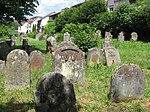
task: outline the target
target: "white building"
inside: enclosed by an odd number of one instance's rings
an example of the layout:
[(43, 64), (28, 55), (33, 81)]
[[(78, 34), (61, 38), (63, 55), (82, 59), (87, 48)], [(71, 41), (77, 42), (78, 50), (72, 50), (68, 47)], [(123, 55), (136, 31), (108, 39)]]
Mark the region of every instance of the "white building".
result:
[(48, 21), (52, 21), (55, 20), (55, 19), (58, 15), (59, 14), (62, 12), (59, 12), (55, 13), (57, 12), (53, 12), (49, 14), (39, 20), (38, 23), (37, 28), (38, 26), (38, 32), (43, 32), (43, 30), (45, 26), (48, 22)]
[(18, 32), (21, 33), (26, 34), (28, 31), (28, 33), (32, 32), (33, 26), (34, 24), (36, 26), (36, 30), (37, 28), (38, 21), (42, 18), (38, 17), (33, 17), (35, 18), (28, 19), (27, 22), (21, 22), (21, 24), (18, 28)]
[(137, 1), (135, 0), (106, 0), (107, 2), (108, 9), (109, 11), (113, 11), (120, 5), (124, 3), (135, 3)]
[(21, 26), (18, 27), (18, 32), (21, 33), (26, 34), (28, 27), (28, 22), (21, 22)]

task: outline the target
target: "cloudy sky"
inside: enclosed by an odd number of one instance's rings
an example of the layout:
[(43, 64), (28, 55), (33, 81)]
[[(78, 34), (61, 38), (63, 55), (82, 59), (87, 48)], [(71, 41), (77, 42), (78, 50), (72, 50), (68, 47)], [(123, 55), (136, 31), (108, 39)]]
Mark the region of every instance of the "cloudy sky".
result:
[(69, 7), (74, 5), (85, 1), (86, 0), (39, 0), (39, 6), (37, 8), (37, 13), (33, 14), (33, 16), (42, 16), (42, 17), (47, 15), (48, 14), (52, 12), (57, 12), (64, 8)]

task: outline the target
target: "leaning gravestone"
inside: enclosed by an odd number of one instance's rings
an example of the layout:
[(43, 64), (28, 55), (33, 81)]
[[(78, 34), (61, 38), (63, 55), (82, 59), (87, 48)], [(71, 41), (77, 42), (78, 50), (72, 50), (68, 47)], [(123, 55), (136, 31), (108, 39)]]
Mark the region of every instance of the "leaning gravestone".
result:
[(17, 50), (14, 50), (9, 53), (7, 57), (5, 71), (5, 86), (6, 90), (16, 89), (20, 89), (28, 87), (30, 87), (30, 66), (28, 54), (24, 51), (19, 49), (15, 49)]
[(124, 43), (124, 33), (122, 32), (120, 32), (118, 36), (118, 41), (122, 43), (123, 41)]
[(52, 53), (56, 50), (57, 46), (55, 37), (52, 36), (47, 39), (47, 44), (46, 45), (47, 51), (50, 51)]
[(115, 73), (112, 75), (111, 82), (109, 97), (112, 100), (117, 102), (119, 101), (133, 99), (142, 98), (144, 96), (144, 92), (145, 78), (143, 74), (141, 69), (140, 69), (138, 65), (132, 64), (125, 64), (118, 68)]
[(68, 40), (70, 40), (68, 37), (63, 40), (65, 41), (61, 43), (58, 47), (56, 51), (54, 52), (53, 57), (53, 71), (63, 74), (66, 78), (76, 82), (79, 84), (83, 84), (84, 80), (85, 68), (85, 57), (84, 52), (83, 52), (78, 48), (73, 43)]
[(109, 66), (110, 66), (114, 64), (120, 64), (121, 62), (121, 61), (119, 53), (115, 47), (108, 47), (110, 48), (106, 48), (104, 51), (105, 56), (106, 60), (106, 65)]
[(138, 37), (137, 33), (136, 32), (132, 32), (131, 35), (131, 39), (129, 40), (133, 41), (137, 41)]
[(44, 66), (45, 62), (45, 58), (43, 54), (42, 53), (42, 52), (35, 50), (36, 51), (32, 51), (30, 54), (30, 66), (31, 72), (42, 69)]
[(51, 72), (53, 73), (48, 73), (42, 76), (38, 81), (36, 87), (36, 91), (35, 89), (34, 93), (35, 98), (36, 106), (35, 108), (36, 112), (78, 112), (76, 104), (76, 100), (73, 86), (64, 76), (59, 73)]
[(90, 66), (92, 66), (96, 64), (100, 64), (102, 62), (103, 56), (103, 51), (101, 49), (95, 48), (90, 49), (88, 51), (87, 60), (87, 64)]

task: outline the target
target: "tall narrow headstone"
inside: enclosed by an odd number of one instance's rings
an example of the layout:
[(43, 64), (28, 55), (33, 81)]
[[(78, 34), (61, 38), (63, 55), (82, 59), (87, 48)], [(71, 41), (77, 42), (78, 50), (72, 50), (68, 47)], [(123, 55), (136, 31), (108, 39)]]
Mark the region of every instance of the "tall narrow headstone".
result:
[(47, 52), (51, 51), (50, 52), (52, 53), (56, 50), (57, 46), (55, 37), (52, 36), (48, 38), (47, 41), (47, 45), (46, 49), (47, 47)]
[(143, 75), (142, 71), (139, 67), (138, 65), (134, 64), (125, 64), (123, 65), (116, 70), (116, 72), (112, 75), (110, 89), (109, 98), (114, 101), (118, 102), (119, 101), (133, 99), (142, 98), (144, 95), (145, 76)]
[(23, 50), (17, 49), (12, 51), (8, 54), (6, 62), (5, 75), (5, 86), (6, 90), (17, 89), (21, 89), (23, 88), (30, 87), (30, 65), (29, 58), (28, 54)]
[(110, 32), (105, 32), (105, 43), (110, 43), (112, 39), (112, 36)]
[(73, 84), (70, 83), (64, 76), (59, 73), (51, 72), (53, 73), (48, 73), (42, 76), (38, 81), (36, 87), (36, 91), (35, 89), (34, 93), (35, 98), (36, 106), (35, 108), (36, 112), (78, 112), (76, 104), (76, 100), (74, 91)]
[(42, 53), (42, 52), (35, 50), (36, 51), (32, 51), (30, 54), (30, 64), (31, 72), (42, 69), (44, 66), (45, 62), (45, 58), (43, 54)]
[(78, 83), (79, 84), (83, 84), (84, 80), (85, 68), (84, 69), (85, 65), (85, 57), (84, 52), (83, 52), (72, 43), (70, 41), (66, 41), (71, 39), (64, 39), (65, 41), (60, 44), (57, 49), (54, 53), (53, 58), (53, 71), (63, 74), (66, 78), (74, 81)]
[(120, 64), (121, 62), (120, 55), (117, 49), (113, 47), (108, 47), (110, 48), (106, 48), (104, 51), (105, 56), (106, 60), (106, 65), (109, 66), (113, 65), (114, 64)]
[(122, 43), (123, 41), (124, 43), (124, 33), (122, 32), (120, 32), (118, 36), (118, 41)]

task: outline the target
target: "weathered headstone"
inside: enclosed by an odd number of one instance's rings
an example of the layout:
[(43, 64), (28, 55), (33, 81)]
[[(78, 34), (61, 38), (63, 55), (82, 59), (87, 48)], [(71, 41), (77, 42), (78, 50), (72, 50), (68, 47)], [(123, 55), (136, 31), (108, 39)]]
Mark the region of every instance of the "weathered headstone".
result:
[(122, 43), (123, 41), (124, 43), (124, 33), (122, 32), (120, 32), (118, 36), (118, 41)]
[(47, 46), (46, 44), (47, 51), (50, 51), (52, 53), (56, 50), (57, 46), (55, 37), (52, 36), (48, 38), (47, 41)]
[(30, 64), (31, 72), (42, 69), (44, 66), (45, 62), (45, 58), (43, 54), (41, 53), (43, 52), (37, 51), (32, 51), (30, 54)]
[(141, 69), (140, 69), (138, 65), (132, 64), (125, 64), (123, 65), (117, 69), (115, 73), (112, 75), (110, 89), (109, 98), (114, 101), (119, 101), (133, 99), (142, 98), (144, 96), (144, 92), (145, 78), (143, 74)]
[(23, 88), (30, 87), (30, 68), (29, 57), (28, 55), (25, 51), (18, 49), (11, 51), (8, 55), (7, 57), (5, 71), (5, 88), (6, 90), (17, 89), (21, 89)]
[(113, 64), (120, 64), (121, 62), (120, 56), (119, 53), (116, 48), (112, 47), (108, 48), (107, 47), (104, 51), (105, 56), (106, 60), (106, 64), (107, 66), (111, 66)]
[(10, 47), (7, 43), (3, 42), (1, 43), (0, 44), (0, 59), (5, 60), (6, 60), (7, 56), (10, 51)]
[(36, 87), (36, 91), (35, 89), (34, 93), (35, 98), (36, 106), (35, 108), (36, 112), (78, 112), (76, 104), (76, 100), (73, 86), (64, 76), (59, 73), (51, 72), (53, 73), (48, 73), (42, 76), (38, 81)]
[(101, 49), (95, 48), (90, 49), (88, 51), (87, 60), (87, 64), (90, 66), (92, 66), (96, 64), (100, 64), (102, 62), (103, 56), (103, 51)]
[(0, 73), (4, 73), (5, 67), (5, 61), (1, 60), (0, 61)]
[(67, 31), (65, 34), (64, 32), (64, 41), (70, 41), (70, 35)]
[[(64, 39), (65, 41), (60, 44), (57, 49), (54, 53), (53, 58), (53, 71), (63, 74), (66, 78), (74, 81), (78, 83), (79, 84), (83, 84), (84, 80), (85, 68), (85, 57), (84, 52), (83, 52), (72, 43), (66, 39)], [(70, 40), (69, 38), (68, 40)]]
[(105, 32), (105, 43), (110, 43), (112, 39), (112, 36), (110, 32)]
[(136, 32), (132, 32), (131, 35), (131, 39), (129, 40), (133, 41), (137, 41), (138, 37), (137, 33)]
[(13, 45), (11, 46), (16, 45), (17, 39), (17, 38), (14, 34), (12, 37), (11, 35), (12, 44)]

